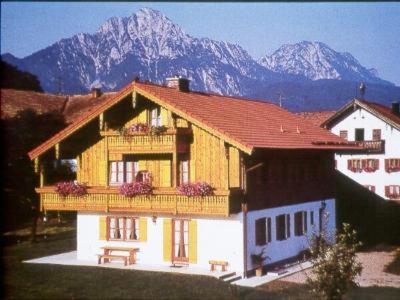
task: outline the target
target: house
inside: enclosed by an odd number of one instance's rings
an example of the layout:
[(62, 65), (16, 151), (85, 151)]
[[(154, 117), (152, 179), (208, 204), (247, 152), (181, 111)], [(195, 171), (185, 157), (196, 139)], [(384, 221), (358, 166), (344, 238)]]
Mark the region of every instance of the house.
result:
[(353, 99), (334, 114), (325, 120), (321, 125), (342, 138), (362, 146), (365, 150), (336, 153), (335, 158), (338, 170), (383, 198), (393, 200), (400, 200), (400, 123), (399, 102), (393, 103), (391, 108), (387, 107), (383, 105), (359, 99)]
[[(181, 264), (209, 269), (211, 261), (225, 262), (229, 271), (237, 271), (245, 276), (258, 266), (250, 257), (263, 251), (270, 259), (262, 264), (271, 265), (295, 257), (308, 247), (307, 241), (314, 230), (318, 233), (324, 221), (330, 231), (335, 228), (335, 203), (331, 181), (334, 170), (334, 151), (358, 148), (322, 128), (318, 127), (271, 103), (190, 91), (188, 79), (174, 77), (167, 80), (166, 86), (134, 81), (117, 93), (78, 118), (74, 122), (29, 153), (40, 176), (40, 185), (36, 190), (40, 194), (41, 210), (77, 211), (77, 258), (84, 260), (96, 260), (103, 246), (111, 245), (122, 246), (130, 245), (138, 248), (137, 263), (161, 265)], [(69, 194), (60, 188), (56, 191), (54, 179), (49, 175), (53, 160), (77, 159), (76, 180), (88, 186), (74, 185), (80, 192)]]

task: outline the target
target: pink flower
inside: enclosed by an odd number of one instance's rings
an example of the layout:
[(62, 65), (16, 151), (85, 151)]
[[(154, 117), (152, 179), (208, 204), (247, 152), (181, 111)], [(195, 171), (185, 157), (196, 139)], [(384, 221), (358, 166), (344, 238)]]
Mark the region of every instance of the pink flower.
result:
[(152, 194), (153, 189), (151, 185), (149, 183), (145, 182), (135, 182), (133, 183), (126, 183), (122, 184), (119, 190), (120, 194), (127, 197), (131, 198), (136, 196), (139, 195), (148, 195)]
[(70, 182), (60, 182), (56, 184), (56, 186), (55, 191), (60, 195), (64, 197), (68, 196), (69, 195), (81, 197), (87, 194), (87, 185), (72, 181), (68, 181)]
[(182, 184), (182, 185), (178, 187), (178, 191), (183, 195), (191, 197), (196, 196), (209, 196), (213, 195), (213, 188), (208, 183), (202, 182), (198, 182), (200, 183), (192, 183)]

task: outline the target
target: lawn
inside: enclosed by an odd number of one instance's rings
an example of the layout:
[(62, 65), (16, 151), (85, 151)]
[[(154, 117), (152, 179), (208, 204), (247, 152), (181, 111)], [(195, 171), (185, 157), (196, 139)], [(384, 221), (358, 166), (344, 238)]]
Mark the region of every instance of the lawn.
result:
[[(178, 274), (87, 267), (30, 264), (22, 263), (23, 260), (74, 250), (76, 246), (75, 231), (74, 227), (62, 225), (39, 229), (41, 233), (35, 245), (23, 240), (27, 237), (22, 233), (6, 236), (7, 245), (3, 248), (3, 254), (5, 274), (3, 282), (5, 294), (3, 298), (10, 299), (79, 299), (83, 298), (92, 299), (104, 298), (119, 299), (123, 298), (156, 299), (307, 299), (316, 298), (308, 292), (307, 286), (278, 281), (257, 289), (237, 287), (207, 276), (194, 276)], [(349, 293), (347, 299), (400, 299), (400, 289), (386, 288), (359, 288)]]

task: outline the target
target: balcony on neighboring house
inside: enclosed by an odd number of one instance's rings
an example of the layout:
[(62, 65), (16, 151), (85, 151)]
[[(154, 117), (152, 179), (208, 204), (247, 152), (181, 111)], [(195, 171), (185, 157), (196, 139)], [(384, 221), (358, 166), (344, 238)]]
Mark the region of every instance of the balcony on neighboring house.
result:
[(367, 141), (356, 141), (355, 143), (359, 146), (363, 147), (364, 149), (361, 151), (365, 151), (369, 153), (384, 153), (385, 151), (385, 140), (371, 140)]
[(151, 195), (141, 195), (130, 198), (120, 194), (118, 188), (112, 187), (87, 187), (87, 195), (79, 196), (62, 196), (56, 192), (54, 185), (35, 189), (40, 195), (40, 206), (42, 210), (78, 211), (109, 212), (128, 212), (159, 213), (177, 215), (223, 216), (225, 217), (240, 211), (241, 196), (241, 192), (236, 190), (215, 190), (213, 196), (193, 196), (193, 197), (182, 195), (174, 188), (156, 188)]

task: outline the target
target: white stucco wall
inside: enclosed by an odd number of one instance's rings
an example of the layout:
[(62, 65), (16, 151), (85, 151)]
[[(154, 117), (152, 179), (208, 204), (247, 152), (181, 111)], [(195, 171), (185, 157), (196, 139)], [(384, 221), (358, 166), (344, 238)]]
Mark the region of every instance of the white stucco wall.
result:
[[(251, 259), (251, 254), (258, 254), (265, 248), (265, 254), (269, 256), (271, 260), (265, 261), (264, 265), (273, 263), (298, 255), (300, 251), (309, 248), (309, 240), (312, 236), (312, 232), (319, 233), (319, 210), (322, 204), (322, 201), (317, 201), (313, 202), (305, 203), (287, 206), (283, 206), (275, 208), (252, 211), (248, 213), (247, 222), (248, 226), (247, 235), (247, 250), (247, 264), (248, 270), (254, 269), (257, 266), (253, 266)], [(271, 242), (263, 246), (257, 246), (255, 238), (255, 221), (260, 218), (266, 218), (271, 217), (271, 231), (272, 237)], [(282, 214), (290, 214), (290, 238), (280, 241), (276, 239), (276, 222), (275, 217)], [(295, 236), (294, 227), (294, 214), (299, 211), (307, 211), (307, 235), (301, 236)], [(327, 225), (328, 232), (333, 232), (336, 227), (335, 200), (333, 199), (325, 200), (326, 205), (325, 212), (329, 214)], [(310, 211), (314, 211), (314, 226), (311, 225)]]
[[(381, 137), (385, 142), (385, 153), (381, 154), (364, 154), (346, 155), (336, 154), (335, 158), (337, 161), (337, 169), (347, 176), (358, 182), (362, 185), (374, 185), (376, 193), (386, 199), (384, 187), (386, 185), (400, 185), (400, 172), (387, 173), (385, 170), (385, 166), (384, 162), (385, 158), (400, 158), (400, 131), (394, 128), (382, 120), (362, 108), (359, 108), (331, 128), (331, 132), (339, 136), (341, 130), (348, 130), (348, 141), (355, 141), (355, 128), (364, 128), (364, 140), (372, 140), (372, 133), (373, 129), (381, 129)], [(379, 170), (371, 173), (364, 172), (358, 173), (354, 173), (347, 169), (347, 163), (348, 159), (379, 159)]]
[[(239, 272), (243, 270), (243, 234), (242, 215), (238, 214), (228, 218), (222, 219), (200, 218), (192, 219), (197, 221), (197, 262), (196, 267), (209, 269), (209, 260), (221, 260), (228, 261), (229, 265), (228, 270), (234, 270)], [(154, 224), (151, 217), (147, 216), (147, 241), (143, 242), (109, 241), (99, 240), (99, 214), (79, 212), (77, 218), (77, 253), (78, 259), (85, 260), (97, 260), (96, 254), (102, 253), (101, 247), (105, 245), (124, 246), (139, 247), (140, 251), (137, 256), (137, 263), (165, 265), (170, 265), (170, 262), (163, 262), (163, 223), (165, 217), (158, 217)], [(144, 217), (135, 213), (134, 217)]]

